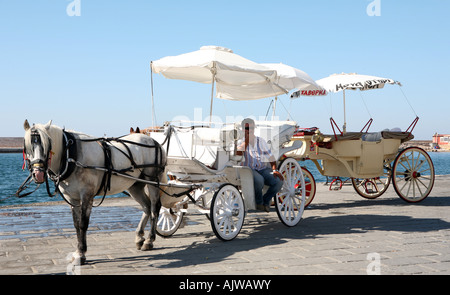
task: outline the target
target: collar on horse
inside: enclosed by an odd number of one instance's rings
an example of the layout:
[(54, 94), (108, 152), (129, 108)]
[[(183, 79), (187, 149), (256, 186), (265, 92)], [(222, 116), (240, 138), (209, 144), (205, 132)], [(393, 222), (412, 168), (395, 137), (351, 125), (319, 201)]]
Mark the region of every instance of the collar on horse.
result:
[[(59, 185), (60, 181), (67, 179), (73, 172), (76, 167), (75, 163), (77, 159), (77, 148), (76, 139), (73, 133), (68, 132), (63, 129), (63, 134), (62, 141), (63, 151), (61, 156), (60, 165), (60, 169), (56, 173), (50, 169), (47, 170), (46, 187), (48, 195), (52, 197), (59, 193), (65, 202), (74, 207), (61, 193), (59, 189)], [(48, 182), (48, 177), (54, 182), (55, 188), (55, 192), (51, 194)]]
[(63, 130), (63, 136), (62, 140), (63, 152), (61, 157), (60, 166), (60, 170), (56, 173), (49, 169), (48, 172), (50, 179), (54, 181), (59, 181), (67, 179), (73, 172), (76, 167), (75, 162), (77, 159), (77, 148), (75, 136), (71, 133)]

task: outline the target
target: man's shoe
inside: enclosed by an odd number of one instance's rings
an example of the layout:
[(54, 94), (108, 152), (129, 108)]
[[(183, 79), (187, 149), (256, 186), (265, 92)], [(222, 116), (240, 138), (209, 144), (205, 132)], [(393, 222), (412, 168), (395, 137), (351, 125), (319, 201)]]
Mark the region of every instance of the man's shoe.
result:
[(257, 204), (256, 207), (257, 210), (260, 211), (266, 211), (265, 206), (261, 204)]

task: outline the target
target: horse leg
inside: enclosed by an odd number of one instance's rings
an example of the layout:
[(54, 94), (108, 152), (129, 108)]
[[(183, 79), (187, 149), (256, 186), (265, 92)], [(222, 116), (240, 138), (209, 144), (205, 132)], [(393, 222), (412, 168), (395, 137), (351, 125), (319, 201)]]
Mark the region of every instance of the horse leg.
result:
[(153, 242), (155, 241), (156, 237), (156, 228), (160, 210), (161, 208), (161, 203), (159, 193), (159, 189), (153, 186), (147, 185), (146, 188), (146, 194), (148, 198), (149, 198), (151, 203), (150, 222), (151, 227), (148, 238), (145, 242), (142, 250), (149, 250), (153, 249)]
[(81, 206), (79, 205), (72, 206), (72, 212), (74, 224), (77, 233), (77, 237), (78, 243), (76, 252), (73, 255), (73, 260), (74, 264), (83, 265), (85, 264), (86, 260), (85, 254), (87, 250), (86, 234), (89, 224), (90, 215), (92, 207), (92, 198), (90, 201), (81, 203)]
[(144, 234), (145, 226), (147, 225), (149, 218), (151, 214), (151, 206), (150, 199), (145, 195), (144, 190), (145, 184), (141, 183), (137, 183), (128, 189), (128, 190), (132, 198), (140, 204), (142, 208), (143, 212), (141, 219), (136, 230), (136, 234), (135, 241), (137, 250), (149, 250), (149, 246), (144, 244), (145, 242)]
[(143, 212), (141, 219), (136, 230), (136, 236), (135, 241), (137, 250), (141, 250), (145, 240), (144, 235), (144, 233), (145, 227), (149, 219), (149, 215), (147, 213)]

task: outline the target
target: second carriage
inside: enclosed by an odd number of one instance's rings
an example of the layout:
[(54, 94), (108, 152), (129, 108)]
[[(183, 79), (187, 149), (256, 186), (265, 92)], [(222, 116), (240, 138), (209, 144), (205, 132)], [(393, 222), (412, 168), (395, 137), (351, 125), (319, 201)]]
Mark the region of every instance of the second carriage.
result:
[[(414, 146), (400, 149), (401, 144), (414, 138), (412, 131), (419, 118), (417, 116), (405, 132), (397, 130), (393, 131), (370, 132), (361, 130), (360, 132), (341, 132), (332, 118), (330, 123), (340, 131), (330, 135), (323, 135), (317, 128), (311, 129), (298, 130), (291, 143), (295, 145), (298, 140), (302, 143), (301, 148), (291, 152), (287, 155), (300, 161), (311, 160), (322, 175), (332, 177), (344, 177), (351, 178), (352, 185), (357, 193), (361, 196), (368, 199), (374, 199), (382, 195), (387, 189), (391, 182), (398, 196), (407, 202), (416, 203), (425, 199), (430, 193), (433, 187), (435, 178), (433, 162), (425, 150)], [(312, 202), (315, 194), (315, 180), (311, 173), (303, 167), (306, 179), (306, 207)], [(371, 120), (364, 126), (368, 127)]]

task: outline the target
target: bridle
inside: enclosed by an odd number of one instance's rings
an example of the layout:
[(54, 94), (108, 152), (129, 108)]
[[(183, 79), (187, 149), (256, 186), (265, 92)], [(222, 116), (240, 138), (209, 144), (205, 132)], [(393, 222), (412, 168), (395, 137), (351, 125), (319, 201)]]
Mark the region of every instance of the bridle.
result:
[(49, 164), (50, 164), (52, 152), (51, 151), (51, 140), (49, 137), (48, 149), (47, 153), (43, 159), (42, 158), (30, 160), (27, 155), (34, 155), (33, 151), (35, 145), (39, 145), (42, 150), (45, 148), (42, 145), (42, 139), (40, 134), (33, 125), (30, 131), (30, 135), (31, 151), (27, 151), (27, 146), (24, 141), (24, 147), (23, 154), (24, 164), (22, 168), (23, 170), (26, 162), (27, 168), (30, 172), (28, 176), (18, 189), (15, 194), (11, 195), (4, 199), (14, 196), (20, 198), (25, 197), (35, 192), (39, 188), (42, 183), (38, 183), (36, 187), (33, 191), (22, 194), (21, 193), (26, 190), (29, 186), (33, 179), (33, 170), (36, 169), (41, 170), (44, 174), (45, 181), (48, 187), (47, 173)]
[(31, 160), (28, 157), (29, 154), (33, 154), (34, 150), (34, 146), (38, 145), (44, 152), (44, 147), (42, 144), (42, 139), (40, 134), (37, 129), (33, 126), (30, 131), (30, 135), (31, 147), (32, 151), (27, 151), (26, 143), (24, 146), (24, 160), (27, 164), (27, 167), (31, 174), (33, 173), (33, 169), (37, 169), (43, 171), (47, 176), (47, 172), (51, 159), (52, 152), (51, 151), (51, 139), (49, 138), (47, 153), (43, 156), (45, 157)]

